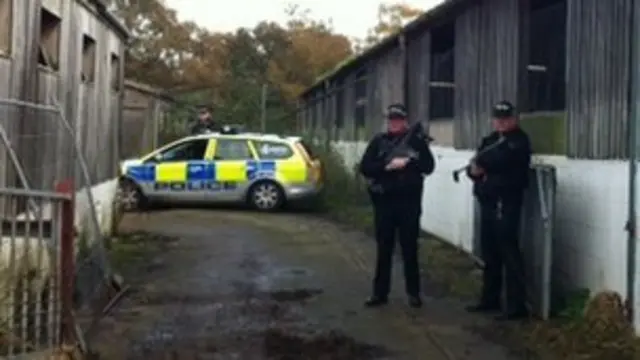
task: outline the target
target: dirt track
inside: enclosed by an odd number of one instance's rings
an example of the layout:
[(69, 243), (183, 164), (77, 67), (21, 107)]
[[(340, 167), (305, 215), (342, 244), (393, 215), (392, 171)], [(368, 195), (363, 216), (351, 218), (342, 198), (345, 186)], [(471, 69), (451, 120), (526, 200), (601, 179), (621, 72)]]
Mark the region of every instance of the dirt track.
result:
[[(359, 232), (346, 230), (327, 221), (287, 214), (266, 215), (233, 211), (180, 210), (128, 216), (120, 227), (123, 233), (144, 232), (163, 236), (137, 236), (140, 249), (156, 249), (129, 257), (123, 273), (135, 289), (102, 323), (93, 343), (103, 359), (182, 359), (329, 359), (333, 360), (384, 359), (479, 359), (498, 360), (512, 358), (502, 347), (485, 342), (469, 328), (486, 325), (482, 319), (468, 317), (461, 312), (462, 304), (436, 296), (427, 296), (424, 310), (409, 310), (401, 292), (404, 287), (396, 275), (392, 302), (387, 308), (378, 310), (363, 309), (362, 302), (369, 292), (369, 277), (374, 248), (371, 239)], [(429, 283), (424, 291), (429, 295)]]

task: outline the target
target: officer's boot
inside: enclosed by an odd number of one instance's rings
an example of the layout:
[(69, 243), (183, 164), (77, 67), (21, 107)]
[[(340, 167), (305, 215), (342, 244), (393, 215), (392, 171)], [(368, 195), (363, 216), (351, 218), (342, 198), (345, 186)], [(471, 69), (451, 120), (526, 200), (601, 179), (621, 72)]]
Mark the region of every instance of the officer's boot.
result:
[(409, 298), (408, 303), (409, 301), (409, 306), (413, 308), (418, 308), (422, 307), (423, 303), (421, 298), (420, 296), (411, 295)]
[(377, 307), (385, 305), (389, 302), (387, 297), (376, 296), (372, 296), (365, 301), (365, 307)]

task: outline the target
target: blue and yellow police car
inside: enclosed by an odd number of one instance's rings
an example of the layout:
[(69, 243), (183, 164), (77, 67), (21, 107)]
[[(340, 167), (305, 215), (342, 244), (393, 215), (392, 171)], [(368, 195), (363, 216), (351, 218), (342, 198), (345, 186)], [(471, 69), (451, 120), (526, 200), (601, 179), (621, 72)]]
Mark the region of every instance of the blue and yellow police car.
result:
[(254, 133), (239, 133), (233, 130), (221, 133), (210, 133), (186, 137), (171, 143), (139, 158), (126, 160), (120, 164), (120, 175), (117, 198), (123, 211), (134, 211), (155, 203), (171, 204), (188, 203), (246, 203), (258, 210), (267, 211), (276, 210), (289, 201), (312, 197), (322, 189), (322, 165), (301, 138)]

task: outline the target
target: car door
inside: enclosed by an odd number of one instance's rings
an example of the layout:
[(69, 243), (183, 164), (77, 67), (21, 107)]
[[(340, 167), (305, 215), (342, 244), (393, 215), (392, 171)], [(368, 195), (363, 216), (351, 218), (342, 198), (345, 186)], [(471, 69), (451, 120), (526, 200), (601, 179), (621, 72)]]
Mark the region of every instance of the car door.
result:
[(236, 138), (217, 138), (215, 142), (214, 156), (216, 181), (221, 190), (213, 193), (216, 200), (225, 201), (242, 201), (248, 185), (247, 172), (248, 161), (255, 159), (246, 139)]
[(213, 181), (213, 164), (209, 161), (205, 161), (205, 153), (209, 144), (209, 139), (188, 139), (160, 152), (149, 160), (155, 164), (155, 180), (153, 188), (153, 197), (165, 201), (177, 202), (198, 200), (202, 195), (203, 189), (202, 182)]

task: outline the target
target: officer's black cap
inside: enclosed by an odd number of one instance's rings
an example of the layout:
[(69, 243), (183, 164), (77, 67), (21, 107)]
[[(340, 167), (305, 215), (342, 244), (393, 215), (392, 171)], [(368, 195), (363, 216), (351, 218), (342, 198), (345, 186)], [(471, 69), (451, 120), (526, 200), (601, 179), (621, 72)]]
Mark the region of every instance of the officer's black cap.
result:
[(514, 117), (516, 112), (515, 109), (514, 105), (507, 101), (500, 101), (493, 106), (492, 111), (492, 116), (495, 118), (509, 118)]
[(408, 115), (406, 107), (402, 104), (398, 103), (390, 105), (387, 108), (387, 119), (406, 119)]

